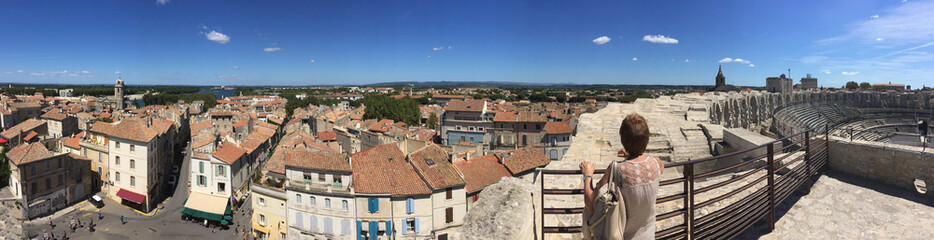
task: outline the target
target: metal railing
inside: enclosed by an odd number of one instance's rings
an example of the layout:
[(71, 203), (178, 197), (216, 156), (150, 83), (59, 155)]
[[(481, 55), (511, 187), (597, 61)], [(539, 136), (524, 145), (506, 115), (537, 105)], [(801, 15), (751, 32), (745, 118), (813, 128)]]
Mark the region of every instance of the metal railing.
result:
[[(806, 189), (810, 189), (812, 176), (818, 175), (828, 160), (828, 136), (829, 124), (796, 133), (768, 143), (736, 152), (694, 160), (664, 164), (666, 169), (674, 170), (677, 166), (682, 168), (682, 177), (660, 181), (660, 188), (671, 185), (680, 184), (684, 187), (681, 193), (657, 197), (656, 204), (680, 200), (684, 202), (682, 208), (667, 212), (657, 213), (656, 218), (657, 222), (683, 215), (683, 222), (678, 225), (657, 230), (655, 235), (657, 239), (729, 239), (737, 236), (761, 219), (767, 217), (769, 231), (774, 230), (776, 206), (790, 196), (797, 189), (806, 183)], [(583, 206), (567, 208), (545, 208), (545, 195), (583, 195), (583, 189), (545, 189), (545, 183), (547, 175), (570, 175), (581, 174), (580, 170), (541, 170), (541, 199), (543, 207), (541, 215), (542, 223), (542, 234), (581, 233), (582, 226), (550, 226), (546, 221), (545, 215), (580, 214), (584, 211)], [(764, 148), (766, 153), (730, 166), (701, 173), (695, 173), (696, 165), (727, 158), (736, 157)], [(766, 165), (742, 173), (730, 179), (704, 187), (695, 188), (695, 180), (730, 172), (764, 158)], [(696, 195), (708, 192), (742, 180), (762, 171), (767, 171), (764, 175), (748, 182), (739, 187), (700, 202), (695, 199)], [(694, 216), (703, 208), (714, 208), (714, 204), (731, 198), (747, 190), (753, 192), (732, 203), (718, 209), (712, 210), (700, 217)], [(752, 188), (763, 181), (767, 182), (764, 187)], [(775, 149), (776, 143), (788, 143), (783, 147)], [(602, 174), (605, 170), (597, 169), (594, 174)], [(782, 160), (792, 157), (782, 164)], [(803, 160), (803, 164), (793, 165)]]

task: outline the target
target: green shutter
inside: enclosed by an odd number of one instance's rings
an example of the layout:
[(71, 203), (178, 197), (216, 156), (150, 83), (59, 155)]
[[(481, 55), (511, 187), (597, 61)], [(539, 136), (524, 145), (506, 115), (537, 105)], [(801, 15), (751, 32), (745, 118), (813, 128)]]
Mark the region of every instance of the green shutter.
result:
[(200, 173), (204, 173), (204, 162), (200, 161), (199, 162), (199, 169)]

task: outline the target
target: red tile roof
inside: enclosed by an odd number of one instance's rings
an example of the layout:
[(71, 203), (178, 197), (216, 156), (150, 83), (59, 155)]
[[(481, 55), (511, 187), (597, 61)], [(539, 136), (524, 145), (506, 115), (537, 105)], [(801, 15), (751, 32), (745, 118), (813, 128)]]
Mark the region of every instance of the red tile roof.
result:
[(286, 157), (285, 166), (314, 170), (327, 171), (343, 173), (352, 173), (350, 164), (347, 160), (347, 156), (344, 154), (322, 151), (314, 151), (297, 149), (292, 151), (288, 151), (285, 156)]
[(317, 135), (322, 141), (329, 141), (336, 140), (336, 133), (333, 131), (329, 131), (325, 132), (318, 132)]
[(46, 119), (50, 119), (60, 121), (61, 121), (68, 117), (67, 116), (66, 114), (61, 113), (57, 110), (52, 110), (54, 111), (50, 111), (42, 115), (41, 118)]
[(494, 117), (494, 122), (516, 122), (516, 121), (518, 117), (516, 112), (497, 112)]
[(449, 157), (447, 152), (437, 145), (431, 144), (410, 154), (409, 158), (410, 162), (419, 174), (431, 188), (436, 190), (466, 185), (464, 181), (459, 174), (449, 162)]
[(384, 120), (380, 120), (377, 124), (372, 125), (368, 130), (374, 132), (387, 132), (389, 131), (389, 127), (393, 125), (393, 120), (389, 119), (382, 119)]
[(526, 148), (517, 149), (507, 153), (500, 154), (500, 157), (508, 170), (514, 175), (516, 175), (538, 167), (543, 167), (549, 164), (551, 160), (541, 151), (537, 149), (528, 147)]
[(547, 122), (545, 126), (546, 133), (549, 134), (569, 134), (573, 132), (573, 130), (569, 122)]
[(231, 143), (223, 143), (211, 154), (215, 157), (229, 164), (233, 164), (242, 157), (245, 153), (245, 151), (235, 144)]
[(444, 108), (445, 111), (451, 111), (472, 112), (480, 112), (484, 111), (485, 101), (479, 100), (469, 99), (471, 100), (451, 100)]
[(83, 130), (82, 132), (78, 133), (64, 141), (63, 145), (76, 149), (80, 149), (80, 143), (79, 145), (80, 139), (85, 133)]
[(35, 142), (33, 143), (28, 143), (22, 144), (8, 151), (6, 155), (9, 160), (16, 165), (19, 165), (51, 157), (54, 155), (41, 143)]
[[(147, 119), (130, 118), (123, 120), (112, 127), (111, 131), (107, 133), (108, 136), (142, 142), (150, 142), (159, 132), (155, 129), (146, 126), (146, 121), (150, 121)], [(158, 122), (157, 120), (152, 122)]]
[(395, 144), (390, 143), (374, 147), (351, 155), (351, 159), (353, 172), (353, 184), (357, 193), (372, 194), (390, 194), (394, 196), (406, 196), (431, 194), (432, 192), (426, 184), (418, 175), (413, 167), (406, 161), (405, 156)]
[(11, 139), (15, 137), (22, 132), (24, 133), (32, 131), (37, 128), (47, 123), (45, 120), (33, 119), (28, 119), (0, 133), (4, 138)]
[(481, 190), (486, 187), (499, 181), (504, 177), (510, 177), (511, 174), (504, 165), (500, 164), (497, 155), (493, 154), (475, 158), (464, 161), (459, 161), (454, 164), (456, 168), (463, 176), (466, 183), (465, 191), (468, 193), (473, 193)]

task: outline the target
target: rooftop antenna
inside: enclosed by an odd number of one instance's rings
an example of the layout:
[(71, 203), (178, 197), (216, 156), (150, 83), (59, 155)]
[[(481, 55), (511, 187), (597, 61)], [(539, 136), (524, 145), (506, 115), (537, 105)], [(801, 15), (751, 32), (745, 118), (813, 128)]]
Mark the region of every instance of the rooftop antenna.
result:
[(791, 79), (792, 79), (791, 74), (790, 67), (788, 70), (788, 78)]

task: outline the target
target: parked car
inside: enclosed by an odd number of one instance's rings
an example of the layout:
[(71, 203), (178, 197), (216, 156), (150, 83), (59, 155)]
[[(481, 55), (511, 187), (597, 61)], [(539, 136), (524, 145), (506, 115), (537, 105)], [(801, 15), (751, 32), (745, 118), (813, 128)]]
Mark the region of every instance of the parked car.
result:
[(179, 171), (179, 167), (178, 165), (174, 165), (172, 168), (172, 172), (174, 173), (178, 173)]
[(93, 205), (98, 208), (102, 208), (104, 205), (103, 201), (102, 200), (99, 196), (95, 195), (93, 195), (89, 200), (89, 202)]

